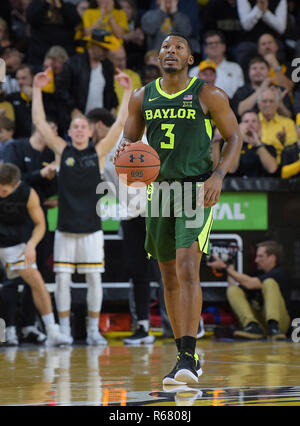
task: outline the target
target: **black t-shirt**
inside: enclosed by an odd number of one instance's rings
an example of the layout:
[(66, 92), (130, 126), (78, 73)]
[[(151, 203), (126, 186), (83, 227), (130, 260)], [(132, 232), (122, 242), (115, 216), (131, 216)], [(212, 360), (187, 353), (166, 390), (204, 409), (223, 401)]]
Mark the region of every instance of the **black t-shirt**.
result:
[(270, 278), (274, 279), (278, 284), (280, 288), (280, 290), (285, 301), (287, 310), (289, 311), (290, 309), (290, 279), (288, 271), (284, 268), (280, 266), (277, 266), (273, 268), (273, 269), (258, 276), (259, 280), (262, 282), (267, 279)]
[[(250, 177), (256, 177), (273, 176), (267, 172), (264, 168), (261, 162), (260, 158), (258, 154), (258, 148), (244, 141), (243, 143), (240, 155), (240, 161), (239, 166), (236, 172), (232, 174), (228, 174), (228, 176), (243, 177), (245, 176)], [(264, 146), (272, 156), (276, 159), (276, 150), (274, 146), (268, 145), (264, 145)]]

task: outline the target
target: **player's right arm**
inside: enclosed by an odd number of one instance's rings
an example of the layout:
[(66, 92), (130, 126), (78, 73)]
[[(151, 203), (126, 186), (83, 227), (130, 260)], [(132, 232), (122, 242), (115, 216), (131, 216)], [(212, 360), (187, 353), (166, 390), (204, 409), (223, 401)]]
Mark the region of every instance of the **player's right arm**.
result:
[(49, 82), (49, 78), (47, 70), (45, 72), (41, 72), (37, 74), (34, 78), (33, 88), (32, 109), (32, 121), (34, 125), (37, 130), (41, 135), (49, 148), (53, 150), (55, 154), (60, 156), (62, 152), (66, 145), (66, 142), (61, 138), (55, 135), (52, 130), (49, 124), (46, 120), (42, 96), (42, 88)]
[(125, 124), (124, 128), (123, 137), (117, 150), (115, 156), (115, 161), (118, 156), (120, 151), (123, 151), (128, 144), (134, 143), (142, 139), (145, 127), (145, 123), (142, 111), (142, 105), (144, 97), (144, 87), (141, 88), (135, 90), (131, 96), (128, 106), (128, 117)]

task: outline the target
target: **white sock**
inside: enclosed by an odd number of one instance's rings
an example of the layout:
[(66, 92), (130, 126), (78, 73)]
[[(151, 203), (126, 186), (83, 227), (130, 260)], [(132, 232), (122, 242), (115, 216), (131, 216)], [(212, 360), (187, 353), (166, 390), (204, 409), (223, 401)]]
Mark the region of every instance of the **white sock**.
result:
[(55, 320), (54, 315), (53, 313), (49, 313), (49, 314), (44, 315), (43, 314), (42, 319), (46, 328), (47, 331), (50, 325), (50, 327), (55, 324)]
[(149, 320), (138, 320), (137, 323), (138, 325), (142, 325), (143, 326), (145, 331), (148, 332), (149, 332)]
[(91, 317), (88, 317), (88, 330), (96, 330), (94, 329), (98, 330), (99, 328), (99, 317), (95, 318)]
[(59, 322), (60, 326), (66, 327), (70, 327), (70, 317), (68, 316), (66, 317), (59, 317)]

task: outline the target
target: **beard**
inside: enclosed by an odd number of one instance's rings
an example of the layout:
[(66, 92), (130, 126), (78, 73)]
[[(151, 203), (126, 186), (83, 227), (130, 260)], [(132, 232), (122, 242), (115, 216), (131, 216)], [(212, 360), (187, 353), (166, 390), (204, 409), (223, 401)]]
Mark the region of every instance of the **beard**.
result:
[(166, 66), (168, 67), (164, 67), (164, 71), (168, 74), (170, 74), (178, 71), (178, 69), (174, 67), (172, 67)]

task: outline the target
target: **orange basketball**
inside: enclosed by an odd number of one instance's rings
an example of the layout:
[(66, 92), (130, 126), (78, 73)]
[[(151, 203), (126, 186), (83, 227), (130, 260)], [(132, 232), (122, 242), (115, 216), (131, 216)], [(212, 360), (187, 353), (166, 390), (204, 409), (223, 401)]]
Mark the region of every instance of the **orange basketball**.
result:
[(119, 155), (115, 163), (115, 168), (120, 180), (130, 186), (135, 183), (143, 183), (148, 185), (157, 179), (160, 169), (160, 159), (156, 151), (150, 146), (139, 141), (126, 147), (124, 151), (120, 151)]

